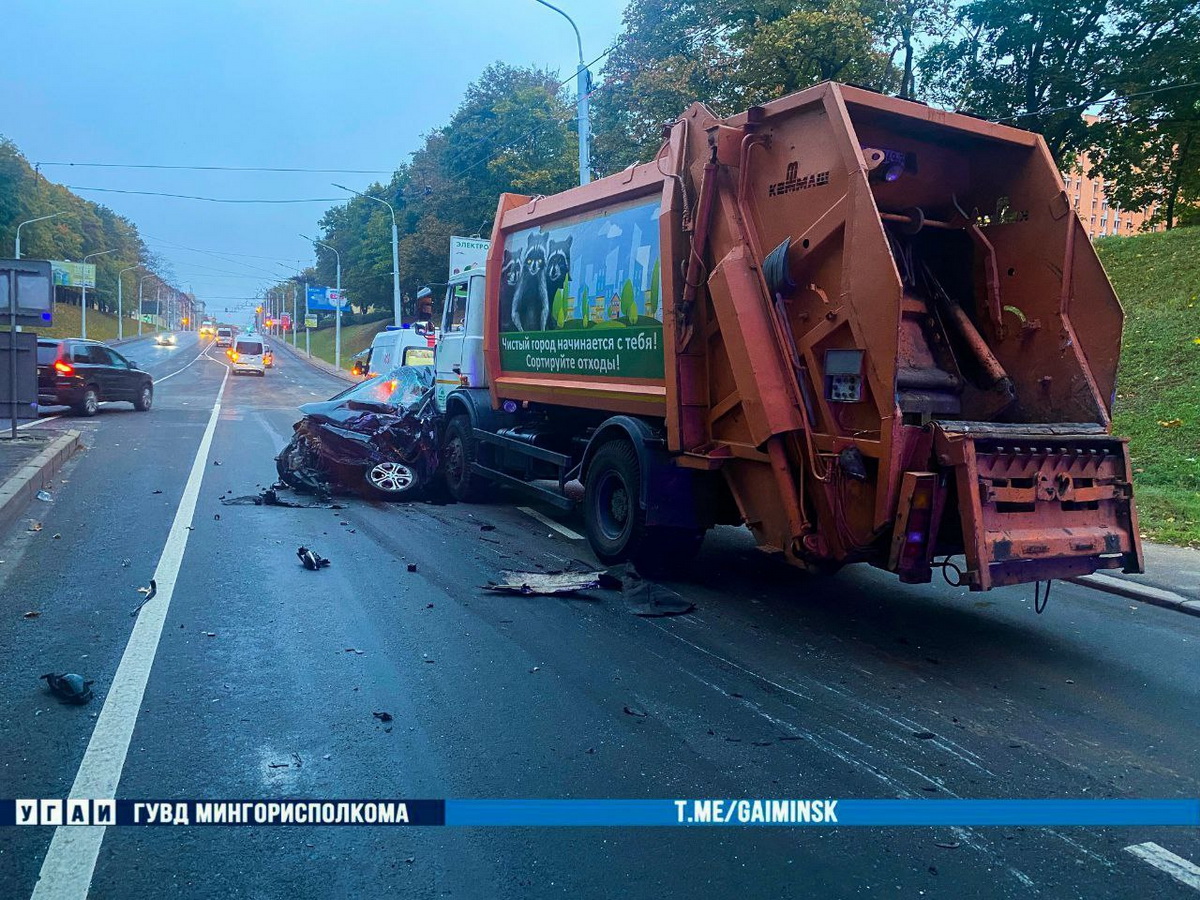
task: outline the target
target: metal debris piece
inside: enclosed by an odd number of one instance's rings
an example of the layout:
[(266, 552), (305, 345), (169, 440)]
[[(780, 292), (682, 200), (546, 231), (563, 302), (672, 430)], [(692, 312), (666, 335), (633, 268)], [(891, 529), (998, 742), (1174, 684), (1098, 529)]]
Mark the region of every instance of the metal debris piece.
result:
[(39, 490), (35, 495), (39, 501), (48, 502), (53, 502), (53, 497), (47, 490)]
[(23, 618), (28, 619), (33, 619), (38, 617), (41, 615), (40, 611), (35, 610), (31, 610), (26, 612), (23, 616)]
[(78, 705), (83, 705), (90, 701), (93, 695), (91, 686), (94, 682), (74, 673), (68, 673), (60, 674), (48, 673), (39, 677), (46, 682), (51, 692), (63, 702)]
[(372, 712), (373, 717), (385, 723), (393, 721), (393, 715), (385, 711)]
[(407, 564), (407, 571), (411, 573), (417, 572), (417, 564), (413, 563)]
[(131, 612), (131, 616), (135, 616), (139, 613), (141, 608), (155, 596), (157, 590), (156, 581), (152, 578), (148, 587), (139, 587), (138, 592), (146, 595), (143, 599)]
[(628, 706), (624, 706), (623, 709), (624, 713), (631, 716), (639, 718), (644, 718), (648, 716), (646, 712), (639, 709)]
[(695, 608), (694, 604), (673, 590), (643, 577), (631, 563), (612, 568), (602, 573), (601, 586), (619, 589), (630, 612), (641, 617), (660, 617), (687, 614)]
[(551, 573), (504, 571), (500, 574), (504, 580), (500, 583), (490, 583), (486, 587), (490, 591), (514, 593), (525, 595), (548, 595), (567, 594), (600, 587), (601, 572), (589, 572), (577, 573), (573, 572)]

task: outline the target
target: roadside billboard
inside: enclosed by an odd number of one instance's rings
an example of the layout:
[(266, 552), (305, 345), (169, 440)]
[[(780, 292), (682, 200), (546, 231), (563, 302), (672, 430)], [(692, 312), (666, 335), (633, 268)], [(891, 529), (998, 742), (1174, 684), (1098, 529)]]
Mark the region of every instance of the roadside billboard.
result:
[(322, 310), (333, 311), (337, 309), (339, 305), (344, 307), (347, 299), (345, 290), (339, 293), (336, 289), (325, 286), (308, 286), (306, 300), (308, 310)]
[(96, 265), (66, 261), (50, 261), (52, 272), (53, 284), (57, 286), (72, 287), (85, 287), (92, 288), (96, 287)]
[(483, 269), (490, 244), (490, 240), (486, 239), (451, 236), (450, 241), (450, 265), (449, 272), (450, 278), (468, 269)]

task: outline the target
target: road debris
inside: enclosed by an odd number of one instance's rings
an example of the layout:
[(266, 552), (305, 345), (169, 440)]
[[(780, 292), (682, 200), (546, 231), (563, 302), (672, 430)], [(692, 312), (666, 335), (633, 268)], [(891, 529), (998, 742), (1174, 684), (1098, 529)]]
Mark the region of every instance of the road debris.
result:
[(393, 715), (385, 711), (377, 711), (372, 713), (373, 717), (384, 723), (390, 722), (394, 719)]
[(349, 653), (353, 653), (359, 655), (363, 655), (364, 651), (351, 647), (344, 648), (344, 652)]
[(52, 539), (57, 540), (61, 539), (62, 536), (61, 533), (55, 533), (52, 537)]
[(417, 572), (417, 564), (413, 563), (409, 563), (407, 566), (407, 570), (409, 573), (413, 573)]
[(944, 849), (957, 849), (961, 846), (960, 842), (934, 842), (934, 846)]
[(40, 532), (43, 527), (42, 523), (31, 519), (29, 526), (27, 530), (31, 532)]
[(35, 610), (31, 610), (24, 613), (23, 618), (28, 619), (32, 619), (37, 618), (41, 615), (40, 611)]
[(35, 495), (39, 501), (48, 502), (53, 502), (53, 497), (47, 490), (39, 490)]
[(156, 595), (157, 588), (156, 581), (152, 578), (148, 587), (138, 587), (138, 592), (146, 595), (143, 599), (131, 612), (131, 616), (136, 617), (142, 607)]
[(77, 705), (83, 705), (90, 701), (94, 695), (90, 687), (94, 682), (74, 673), (68, 673), (60, 674), (48, 673), (39, 677), (47, 682), (49, 689), (61, 702)]
[(501, 571), (502, 583), (490, 582), (484, 588), (496, 592), (516, 593), (523, 595), (548, 595), (567, 594), (600, 587), (602, 572), (586, 572), (580, 573), (566, 572), (546, 573), (511, 571)]
[(934, 733), (929, 731), (917, 731), (912, 733), (914, 737), (923, 740), (927, 740), (934, 739), (938, 736)]
[(305, 568), (311, 571), (316, 571), (330, 565), (330, 560), (322, 557), (314, 551), (302, 546), (297, 551), (297, 555)]
[(644, 718), (648, 716), (646, 712), (634, 707), (624, 706), (623, 710), (626, 715), (639, 718)]
[(603, 573), (602, 586), (613, 586), (620, 590), (630, 612), (639, 617), (660, 617), (686, 614), (695, 609), (694, 604), (673, 590), (655, 582), (645, 579), (630, 562), (622, 566), (610, 569)]

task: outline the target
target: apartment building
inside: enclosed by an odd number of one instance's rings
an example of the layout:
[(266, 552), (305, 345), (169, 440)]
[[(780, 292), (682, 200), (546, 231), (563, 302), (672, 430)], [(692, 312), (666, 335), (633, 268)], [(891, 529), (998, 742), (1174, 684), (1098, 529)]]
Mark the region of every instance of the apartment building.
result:
[[(1091, 239), (1113, 235), (1124, 236), (1140, 232), (1146, 220), (1152, 216), (1158, 207), (1156, 203), (1138, 210), (1124, 210), (1108, 199), (1106, 187), (1110, 188), (1114, 183), (1091, 173), (1091, 166), (1085, 153), (1077, 155), (1074, 170), (1062, 174), (1067, 195)], [(1096, 117), (1085, 116), (1090, 125)], [(1162, 231), (1162, 224), (1149, 230)]]

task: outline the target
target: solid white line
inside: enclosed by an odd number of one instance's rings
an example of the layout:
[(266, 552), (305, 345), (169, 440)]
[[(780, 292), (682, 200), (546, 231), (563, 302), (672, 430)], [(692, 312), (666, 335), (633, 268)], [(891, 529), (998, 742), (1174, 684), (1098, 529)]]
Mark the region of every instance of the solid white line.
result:
[(54, 415), (37, 419), (17, 426), (18, 430), (31, 427), (63, 417), (62, 414), (56, 414)]
[[(228, 368), (222, 381), (154, 575), (158, 593), (140, 610), (68, 797), (75, 798), (115, 798), (116, 792), (185, 551), (228, 376)], [(33, 900), (86, 900), (106, 826), (61, 826), (56, 828), (32, 896)]]
[(526, 507), (518, 507), (518, 510), (528, 515), (556, 531), (566, 537), (572, 540), (584, 540), (583, 536), (547, 517), (536, 510)]
[(1200, 891), (1200, 867), (1152, 842), (1124, 847), (1126, 851), (1168, 874), (1181, 883)]
[(204, 348), (196, 357), (183, 367), (169, 374), (153, 380), (152, 383), (156, 385), (172, 377), (187, 369), (201, 358), (207, 356), (207, 348)]

